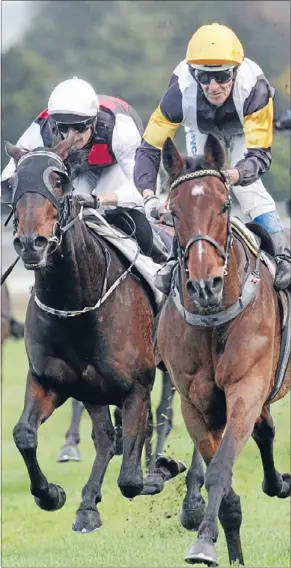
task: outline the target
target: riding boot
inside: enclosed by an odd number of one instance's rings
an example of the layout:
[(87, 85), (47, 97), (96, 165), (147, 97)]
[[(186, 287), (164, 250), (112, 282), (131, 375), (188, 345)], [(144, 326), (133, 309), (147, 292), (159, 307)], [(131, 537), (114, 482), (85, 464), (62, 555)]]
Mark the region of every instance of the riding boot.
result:
[(291, 282), (291, 254), (290, 247), (287, 241), (282, 224), (281, 223), (279, 215), (276, 210), (261, 215), (255, 218), (254, 222), (263, 225), (268, 232), (274, 247), (274, 255), (277, 265), (274, 284), (275, 290), (281, 290), (287, 288)]
[(269, 233), (272, 240), (275, 252), (275, 259), (277, 264), (276, 271), (274, 286), (276, 290), (282, 290), (286, 288), (290, 285), (291, 281), (291, 252), (285, 235), (283, 230), (273, 233)]
[(174, 237), (171, 249), (166, 262), (156, 273), (154, 282), (157, 289), (166, 295), (169, 295), (171, 287), (172, 276), (174, 267), (176, 266), (178, 261), (177, 258), (177, 243), (175, 237)]

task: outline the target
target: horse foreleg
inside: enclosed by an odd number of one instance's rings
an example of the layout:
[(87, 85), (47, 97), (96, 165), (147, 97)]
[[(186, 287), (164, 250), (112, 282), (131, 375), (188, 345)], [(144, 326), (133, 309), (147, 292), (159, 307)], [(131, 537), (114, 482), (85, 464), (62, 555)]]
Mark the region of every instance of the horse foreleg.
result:
[[(231, 476), (227, 478), (228, 470), (227, 459), (225, 471), (223, 460), (221, 470), (213, 473), (213, 477), (209, 477), (209, 470), (218, 452), (218, 447), (221, 448), (223, 427), (216, 431), (210, 431), (199, 410), (187, 400), (181, 397), (181, 407), (184, 420), (188, 431), (192, 439), (196, 443), (190, 470), (187, 477), (187, 492), (183, 504), (181, 520), (184, 527), (191, 530), (199, 530), (198, 539), (191, 548), (185, 559), (189, 563), (203, 563), (214, 566), (218, 565), (217, 556), (214, 546), (218, 535), (218, 514), (224, 530), (229, 553), (230, 564), (237, 562), (243, 566), (243, 558), (240, 537), (240, 529), (242, 517), (239, 497), (235, 494), (231, 487)], [(204, 501), (200, 492), (203, 481), (203, 470), (200, 456), (198, 450), (198, 445), (207, 467), (208, 477), (205, 484), (209, 495), (208, 507), (205, 512)], [(210, 491), (211, 482), (223, 484), (225, 475), (226, 477), (226, 490), (221, 492), (213, 505), (213, 495)]]
[(118, 480), (118, 485), (122, 494), (126, 497), (132, 498), (139, 494), (143, 487), (143, 477), (141, 465), (141, 457), (146, 435), (150, 405), (150, 388), (153, 378), (143, 382), (146, 386), (139, 384), (135, 384), (124, 402), (122, 409), (123, 450), (123, 455), (122, 464)]
[(255, 425), (252, 436), (259, 448), (261, 456), (264, 474), (264, 478), (262, 486), (264, 492), (271, 497), (276, 496), (280, 498), (285, 498), (291, 496), (291, 478), (290, 474), (280, 474), (275, 468), (273, 452), (273, 443), (275, 436), (275, 429), (271, 415), (269, 406), (263, 408), (263, 410), (259, 419)]
[(76, 461), (80, 461), (80, 454), (77, 446), (80, 441), (80, 422), (84, 407), (83, 403), (73, 398), (72, 399), (72, 417), (70, 425), (65, 437), (66, 437), (66, 441), (60, 450), (56, 460), (59, 462)]
[(91, 417), (93, 427), (92, 432), (92, 437), (96, 451), (96, 455), (89, 479), (82, 491), (82, 501), (76, 513), (76, 516), (72, 527), (75, 532), (86, 533), (94, 531), (101, 527), (102, 523), (101, 518), (96, 506), (101, 500), (101, 488), (105, 473), (109, 462), (115, 453), (115, 434), (108, 406), (100, 406), (84, 403), (85, 406)]
[(60, 401), (56, 392), (51, 390), (45, 391), (42, 386), (38, 383), (37, 378), (29, 371), (27, 378), (27, 382), (24, 409), (20, 418), (13, 431), (14, 441), (24, 460), (29, 474), (31, 485), (30, 490), (38, 506), (43, 509), (51, 511), (59, 509), (64, 505), (66, 498), (64, 490), (58, 485), (48, 482), (41, 470), (38, 463), (36, 455), (37, 443), (37, 430), (40, 424), (42, 424), (64, 400)]
[(157, 432), (157, 436), (156, 457), (164, 452), (164, 447), (166, 438), (169, 434), (172, 428), (173, 408), (172, 409), (173, 398), (175, 391), (170, 377), (167, 372), (162, 372), (162, 394), (160, 403), (157, 409), (156, 416), (157, 424), (156, 428)]

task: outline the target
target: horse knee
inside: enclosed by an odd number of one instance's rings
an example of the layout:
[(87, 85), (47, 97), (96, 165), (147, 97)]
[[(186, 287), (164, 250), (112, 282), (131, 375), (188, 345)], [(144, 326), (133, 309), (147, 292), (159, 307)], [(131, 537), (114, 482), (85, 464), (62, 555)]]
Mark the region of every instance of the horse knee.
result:
[(232, 477), (232, 468), (230, 464), (217, 462), (213, 459), (208, 466), (206, 471), (205, 478), (205, 487), (208, 493), (211, 488), (216, 487), (223, 487), (225, 496), (228, 493), (231, 487)]
[(14, 428), (13, 433), (14, 442), (19, 450), (22, 451), (30, 449), (31, 450), (36, 449), (37, 445), (37, 433), (36, 428), (33, 428), (30, 424), (19, 421)]

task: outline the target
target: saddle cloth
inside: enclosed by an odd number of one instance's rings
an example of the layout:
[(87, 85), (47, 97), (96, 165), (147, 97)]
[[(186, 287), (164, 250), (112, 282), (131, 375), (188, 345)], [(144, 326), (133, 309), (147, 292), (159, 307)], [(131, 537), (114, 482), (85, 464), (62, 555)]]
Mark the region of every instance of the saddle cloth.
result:
[[(100, 236), (106, 240), (119, 250), (130, 262), (134, 262), (134, 266), (137, 271), (146, 281), (152, 290), (156, 305), (157, 311), (158, 311), (163, 295), (154, 285), (154, 278), (157, 271), (161, 268), (160, 264), (156, 263), (149, 257), (141, 253), (138, 244), (133, 238), (126, 235), (116, 228), (108, 224), (104, 217), (94, 209), (86, 208), (83, 215), (86, 225), (95, 231)], [(85, 218), (90, 215), (90, 220)], [(96, 217), (93, 222), (92, 216)], [(137, 255), (136, 261), (134, 260)]]
[(243, 222), (239, 218), (235, 217), (231, 217), (231, 225), (234, 231), (242, 238), (246, 245), (253, 254), (257, 257), (260, 250), (261, 261), (265, 264), (273, 278), (275, 278), (276, 266), (275, 261), (270, 258), (265, 252), (260, 249), (259, 242), (255, 234), (247, 228)]

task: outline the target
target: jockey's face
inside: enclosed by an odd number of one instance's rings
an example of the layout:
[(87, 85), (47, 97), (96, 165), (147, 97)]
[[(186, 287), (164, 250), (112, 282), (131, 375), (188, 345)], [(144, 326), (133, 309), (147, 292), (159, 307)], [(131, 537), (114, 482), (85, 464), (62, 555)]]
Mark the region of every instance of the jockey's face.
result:
[(75, 135), (74, 142), (74, 147), (80, 149), (84, 147), (87, 144), (91, 137), (92, 133), (92, 126), (89, 126), (84, 132), (80, 133), (81, 132), (76, 132), (73, 127), (69, 129), (66, 133), (63, 133), (63, 138), (67, 138), (70, 134), (73, 131)]
[(210, 83), (206, 84), (200, 83), (202, 89), (205, 96), (210, 103), (218, 106), (223, 104), (228, 98), (231, 92), (234, 80), (232, 79), (225, 83), (218, 83), (215, 79), (211, 79)]

